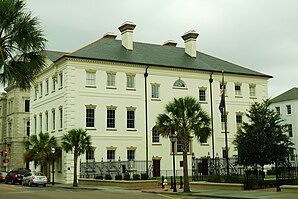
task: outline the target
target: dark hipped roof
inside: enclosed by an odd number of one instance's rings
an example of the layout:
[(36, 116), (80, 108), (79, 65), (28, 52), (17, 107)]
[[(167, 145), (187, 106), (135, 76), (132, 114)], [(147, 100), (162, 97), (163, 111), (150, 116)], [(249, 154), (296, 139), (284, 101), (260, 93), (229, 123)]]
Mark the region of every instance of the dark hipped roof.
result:
[(298, 99), (298, 88), (296, 87), (293, 88), (277, 96), (271, 100), (272, 103), (281, 102), (285, 101)]
[(260, 76), (264, 77), (271, 78), (272, 76), (257, 72), (229, 62), (220, 59), (197, 51), (197, 57), (193, 58), (186, 54), (184, 48), (159, 45), (136, 42), (133, 43), (133, 50), (127, 50), (121, 45), (121, 40), (117, 40), (105, 38), (102, 38), (72, 53), (64, 55), (67, 57), (81, 58), (97, 60), (108, 61), (137, 64), (169, 67), (190, 69), (207, 71), (218, 72), (225, 71), (225, 73), (229, 73), (249, 75)]
[(47, 50), (46, 52), (46, 56), (52, 61), (54, 62), (61, 58), (62, 57), (66, 54), (68, 53), (65, 52), (51, 51)]

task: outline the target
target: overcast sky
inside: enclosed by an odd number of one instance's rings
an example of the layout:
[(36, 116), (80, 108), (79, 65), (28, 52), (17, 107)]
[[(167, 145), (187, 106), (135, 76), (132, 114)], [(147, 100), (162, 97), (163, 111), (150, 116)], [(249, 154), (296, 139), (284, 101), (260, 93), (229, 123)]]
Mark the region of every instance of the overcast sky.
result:
[(274, 97), (285, 91), (297, 86), (298, 80), (298, 4), (298, 0), (116, 0), (112, 1), (104, 0), (27, 0), (27, 8), (32, 11), (32, 15), (39, 18), (46, 37), (48, 41), (47, 48), (51, 50), (66, 51), (73, 51), (100, 38), (107, 32), (113, 32), (118, 35), (117, 39), (122, 39), (118, 28), (124, 21), (133, 21), (136, 25), (134, 40), (140, 42), (160, 44), (168, 40), (175, 40), (181, 48), (185, 46), (181, 37), (185, 31), (194, 30), (200, 34), (197, 41), (197, 50), (245, 67), (273, 76), (269, 83), (269, 97)]

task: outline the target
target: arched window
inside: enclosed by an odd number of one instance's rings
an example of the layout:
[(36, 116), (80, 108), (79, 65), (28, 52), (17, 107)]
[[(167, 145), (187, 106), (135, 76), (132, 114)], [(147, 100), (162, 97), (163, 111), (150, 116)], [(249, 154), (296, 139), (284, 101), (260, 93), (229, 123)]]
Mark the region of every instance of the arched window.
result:
[(186, 86), (185, 82), (180, 79), (178, 79), (178, 81), (177, 79), (173, 85), (173, 87), (176, 87), (185, 88)]
[(159, 134), (155, 126), (152, 128), (152, 143), (159, 143), (160, 141), (160, 139)]

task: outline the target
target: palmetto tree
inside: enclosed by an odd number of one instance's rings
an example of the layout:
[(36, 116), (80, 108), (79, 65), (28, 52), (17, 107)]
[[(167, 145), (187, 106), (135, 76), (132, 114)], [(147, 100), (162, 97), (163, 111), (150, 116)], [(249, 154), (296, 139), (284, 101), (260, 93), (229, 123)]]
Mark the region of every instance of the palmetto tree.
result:
[(195, 98), (191, 97), (186, 97), (177, 99), (175, 97), (174, 100), (168, 103), (165, 108), (165, 113), (158, 115), (157, 119), (157, 123), (156, 127), (161, 136), (168, 137), (172, 134), (176, 132), (178, 140), (180, 140), (182, 144), (183, 160), (184, 191), (185, 192), (190, 192), (189, 182), (188, 177), (188, 172), (187, 155), (189, 147), (189, 142), (192, 136), (195, 136), (199, 142), (206, 140), (210, 134), (210, 119), (207, 113), (203, 111), (199, 103)]
[(49, 171), (48, 166), (51, 162), (53, 157), (52, 156), (51, 150), (53, 147), (57, 148), (57, 141), (55, 137), (49, 135), (49, 133), (42, 133), (42, 132), (37, 135), (31, 135), (26, 143), (26, 148), (28, 148), (24, 155), (24, 159), (26, 162), (33, 161), (35, 165), (39, 164), (42, 165), (46, 174), (49, 174)]
[(31, 16), (30, 12), (25, 10), (25, 3), (21, 0), (0, 0), (0, 68), (2, 72), (0, 74), (0, 82), (4, 85), (7, 83), (14, 84), (18, 87), (23, 88), (29, 88), (34, 79), (35, 75), (44, 67), (44, 53), (46, 40), (43, 35), (42, 31), (39, 27), (39, 23), (37, 18)]
[(78, 186), (77, 177), (77, 162), (78, 158), (80, 155), (85, 153), (85, 151), (90, 149), (91, 147), (91, 136), (87, 134), (85, 130), (78, 128), (80, 129), (71, 129), (68, 133), (63, 135), (62, 140), (62, 148), (67, 152), (72, 152), (74, 156), (74, 171), (73, 186), (76, 187)]

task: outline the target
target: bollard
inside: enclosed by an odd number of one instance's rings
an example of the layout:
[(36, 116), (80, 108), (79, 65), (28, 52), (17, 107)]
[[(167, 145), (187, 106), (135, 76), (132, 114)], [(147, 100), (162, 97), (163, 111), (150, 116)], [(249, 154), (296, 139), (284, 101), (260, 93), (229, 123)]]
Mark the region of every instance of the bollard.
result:
[(170, 189), (173, 189), (174, 185), (173, 187), (173, 177), (171, 175), (171, 185)]
[(162, 188), (164, 188), (164, 176), (162, 176), (161, 187)]
[(183, 180), (181, 175), (180, 177), (180, 189), (184, 188), (183, 187)]

